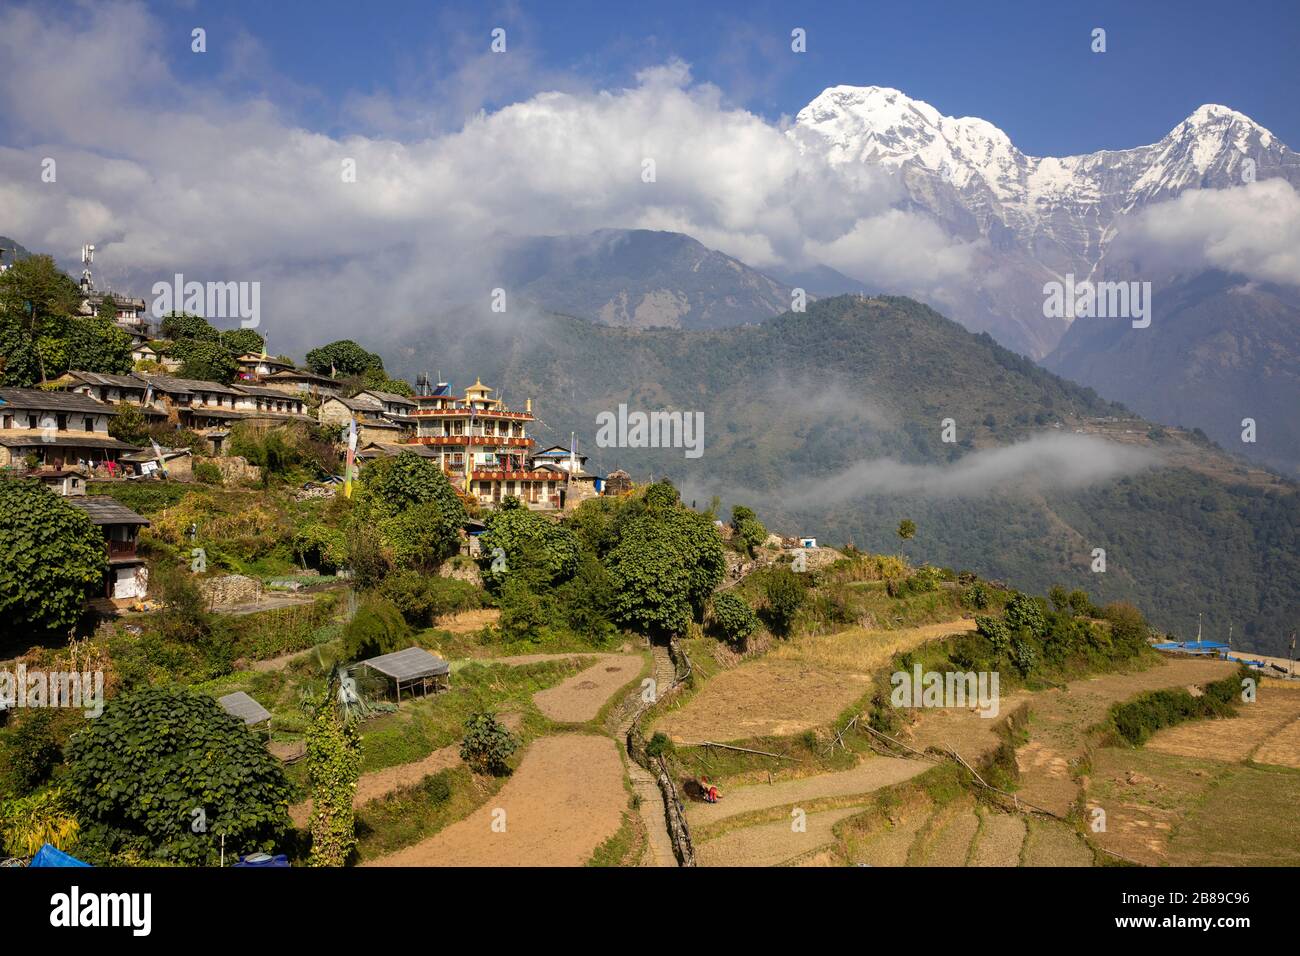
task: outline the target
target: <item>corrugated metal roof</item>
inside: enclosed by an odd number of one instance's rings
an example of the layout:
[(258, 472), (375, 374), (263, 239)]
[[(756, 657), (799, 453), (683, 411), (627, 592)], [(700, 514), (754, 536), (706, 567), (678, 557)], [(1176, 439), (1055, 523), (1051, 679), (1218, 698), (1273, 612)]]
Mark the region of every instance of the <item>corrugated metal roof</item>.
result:
[(245, 692), (239, 691), (218, 698), (218, 704), (228, 713), (243, 720), (246, 725), (252, 725), (268, 721), (272, 718), (270, 712)]
[(449, 674), (449, 663), (419, 647), (410, 647), (403, 650), (369, 659), (360, 663), (397, 680), (408, 680), (422, 677)]

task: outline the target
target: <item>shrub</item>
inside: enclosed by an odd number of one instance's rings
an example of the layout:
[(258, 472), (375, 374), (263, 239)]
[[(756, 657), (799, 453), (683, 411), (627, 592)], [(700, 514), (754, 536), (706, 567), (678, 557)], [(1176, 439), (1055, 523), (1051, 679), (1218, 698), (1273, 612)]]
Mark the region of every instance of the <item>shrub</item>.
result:
[(206, 461), (194, 462), (192, 470), (195, 480), (206, 485), (219, 485), (223, 483), (222, 474), (219, 467), (214, 463)]
[[(119, 695), (109, 702), (102, 715), (75, 736), (69, 744), (68, 796), (82, 829), (82, 838), (92, 842), (104, 858), (128, 850), (176, 863), (214, 865), (218, 860), (224, 834), (227, 855), (272, 850), (289, 827), (287, 808), (292, 792), (279, 762), (266, 749), (263, 741), (210, 697), (179, 687), (155, 687)], [(207, 822), (203, 829), (193, 826), (200, 818)]]
[(47, 780), (62, 757), (60, 741), (55, 731), (55, 718), (51, 710), (33, 710), (26, 713), (9, 734), (4, 754), (8, 764), (8, 776), (20, 795), (29, 793)]
[(988, 639), (996, 656), (1000, 657), (1010, 649), (1011, 639), (1007, 626), (1000, 620), (987, 616), (977, 616), (975, 619), (977, 631)]
[(971, 608), (981, 610), (987, 609), (989, 602), (988, 592), (983, 583), (979, 581), (975, 581), (964, 591), (962, 599), (964, 605)]
[(482, 606), (482, 593), (478, 588), (466, 581), (427, 575), (413, 570), (406, 570), (389, 575), (379, 587), (380, 595), (394, 604), (412, 627), (427, 627), (441, 616)]
[(65, 792), (59, 788), (49, 788), (22, 798), (0, 803), (0, 856), (32, 857), (47, 843), (65, 851), (69, 850), (75, 842), (79, 829), (79, 822), (69, 807)]
[(344, 629), (343, 638), (345, 658), (349, 661), (355, 661), (400, 650), (410, 645), (411, 631), (399, 609), (390, 601), (380, 598), (372, 598), (359, 607), (354, 617)]
[(730, 592), (715, 595), (712, 605), (711, 622), (716, 632), (725, 640), (732, 643), (739, 643), (749, 636), (759, 625), (759, 618), (744, 600)]
[(663, 732), (655, 732), (646, 745), (646, 752), (649, 757), (656, 758), (663, 756), (669, 753), (674, 749), (671, 739)]
[(1040, 638), (1046, 633), (1046, 622), (1041, 605), (1033, 598), (1025, 594), (1017, 593), (1008, 604), (1006, 610), (1006, 621), (1009, 628), (1014, 631), (1025, 627), (1036, 637)]
[(769, 569), (763, 581), (763, 591), (766, 602), (762, 613), (770, 629), (778, 635), (788, 635), (794, 620), (805, 599), (805, 588), (800, 576), (785, 566)]
[(107, 565), (102, 533), (85, 513), (72, 506), (34, 480), (0, 480), (0, 645), (8, 638), (37, 636), (71, 627), (81, 615), (85, 599), (101, 586)]
[(501, 776), (508, 772), (508, 759), (518, 749), (519, 743), (509, 730), (500, 723), (493, 712), (476, 712), (467, 718), (464, 725), (465, 733), (460, 750), (460, 756), (465, 763), (477, 772)]

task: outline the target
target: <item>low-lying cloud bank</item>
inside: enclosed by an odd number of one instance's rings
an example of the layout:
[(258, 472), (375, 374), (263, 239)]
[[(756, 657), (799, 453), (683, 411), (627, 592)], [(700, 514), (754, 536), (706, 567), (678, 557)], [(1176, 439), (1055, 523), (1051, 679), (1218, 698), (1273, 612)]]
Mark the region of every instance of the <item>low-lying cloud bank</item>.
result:
[(1112, 253), (1143, 258), (1144, 268), (1163, 267), (1183, 272), (1206, 267), (1237, 273), (1254, 280), (1300, 285), (1300, 194), (1284, 179), (1271, 179), (1225, 189), (1194, 189), (1152, 206), (1120, 224)]
[(1008, 446), (971, 452), (950, 465), (912, 465), (889, 459), (864, 460), (826, 477), (804, 482), (777, 495), (790, 510), (847, 503), (868, 496), (908, 496), (943, 499), (981, 497), (996, 493), (1029, 490), (1075, 489), (1133, 474), (1158, 465), (1161, 458), (1153, 450), (1121, 444), (1093, 436), (1069, 434), (1045, 434)]

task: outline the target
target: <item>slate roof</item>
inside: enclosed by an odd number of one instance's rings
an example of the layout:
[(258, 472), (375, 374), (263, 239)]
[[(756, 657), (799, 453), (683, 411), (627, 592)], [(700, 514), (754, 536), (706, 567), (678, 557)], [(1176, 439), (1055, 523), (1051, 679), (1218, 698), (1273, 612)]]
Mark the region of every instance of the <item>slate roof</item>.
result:
[(150, 525), (149, 520), (136, 513), (108, 495), (91, 495), (83, 497), (73, 497), (64, 499), (70, 504), (87, 513), (95, 525), (121, 524)]
[(112, 415), (117, 413), (113, 406), (82, 394), (62, 391), (46, 391), (38, 389), (10, 388), (0, 388), (0, 409), (21, 409), (43, 411), (102, 414)]

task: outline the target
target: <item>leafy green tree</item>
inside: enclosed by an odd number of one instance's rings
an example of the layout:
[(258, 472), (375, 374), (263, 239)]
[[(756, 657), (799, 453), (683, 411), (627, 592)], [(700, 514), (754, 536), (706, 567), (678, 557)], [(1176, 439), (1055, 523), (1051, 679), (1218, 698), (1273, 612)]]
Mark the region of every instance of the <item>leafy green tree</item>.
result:
[(726, 591), (713, 597), (711, 616), (714, 629), (728, 642), (739, 643), (749, 636), (759, 625), (758, 617), (745, 601), (738, 596)]
[(164, 338), (177, 342), (185, 340), (202, 341), (219, 344), (222, 334), (203, 317), (189, 313), (173, 311), (164, 316), (160, 325), (160, 331)]
[(27, 637), (65, 630), (73, 625), (82, 613), (84, 602), (101, 586), (108, 566), (103, 535), (85, 513), (73, 507), (33, 479), (0, 480), (0, 633), (4, 638)]
[(509, 772), (508, 759), (518, 748), (518, 742), (508, 729), (498, 721), (493, 712), (475, 712), (465, 720), (464, 735), (460, 750), (461, 759), (476, 772), (500, 776)]
[(732, 508), (731, 526), (733, 533), (733, 537), (752, 558), (756, 550), (767, 539), (767, 530), (757, 519), (755, 512), (748, 507), (737, 505)]
[(1037, 658), (1037, 654), (1031, 642), (1019, 636), (1012, 638), (1011, 651), (1011, 658), (1013, 663), (1023, 675), (1028, 675), (1035, 665)]
[(33, 338), (15, 317), (0, 312), (0, 383), (7, 387), (30, 387), (41, 379), (41, 358)]
[(463, 506), (441, 469), (431, 461), (408, 451), (404, 451), (396, 457), (380, 459), (368, 465), (362, 475), (362, 481), (377, 511), (383, 516), (395, 515), (409, 507), (433, 501), (442, 504), (459, 525), (464, 519)]
[(395, 515), (382, 519), (378, 526), (382, 539), (397, 568), (435, 569), (458, 548), (461, 522), (456, 520), (454, 510), (443, 501), (427, 501), (407, 508)]
[(239, 328), (219, 332), (219, 342), (236, 357), (245, 353), (260, 354), (265, 346), (264, 338), (252, 328)]
[(655, 484), (645, 494), (650, 507), (620, 527), (618, 544), (608, 553), (607, 566), (614, 591), (613, 612), (616, 622), (653, 634), (681, 634), (692, 619), (700, 614), (708, 597), (722, 579), (726, 567), (721, 539), (709, 518), (678, 506), (676, 495)]
[(237, 364), (229, 351), (217, 343), (200, 340), (191, 340), (173, 343), (172, 354), (183, 362), (180, 371), (181, 377), (226, 384), (234, 378), (238, 368)]
[[(79, 285), (57, 267), (52, 257), (45, 255), (33, 255), (17, 262), (0, 274), (0, 313), (17, 333), (18, 362), (9, 362), (6, 373), (6, 384), (29, 385), (49, 377), (38, 348), (39, 341), (53, 332), (56, 338), (66, 323), (66, 319), (78, 310), (81, 299)], [(34, 358), (36, 375), (21, 381), (25, 376), (21, 368)]]
[(70, 800), (81, 823), (81, 840), (95, 844), (105, 856), (128, 850), (173, 863), (211, 865), (218, 863), (223, 835), (228, 856), (273, 849), (289, 828), (288, 806), (292, 791), (280, 764), (242, 720), (226, 713), (212, 697), (179, 687), (151, 687), (114, 697), (97, 720), (92, 721), (70, 741), (67, 780)]
[(915, 523), (910, 519), (902, 519), (899, 524), (896, 533), (899, 538), (901, 543), (905, 545), (906, 542), (914, 538), (917, 530)]
[(149, 440), (149, 422), (142, 410), (136, 405), (122, 403), (117, 406), (117, 414), (110, 417), (108, 427), (110, 436), (128, 444), (141, 445)]
[(772, 631), (779, 635), (788, 635), (798, 612), (802, 606), (806, 597), (804, 581), (800, 575), (783, 565), (768, 569), (763, 580), (763, 588), (765, 600), (763, 615)]
[(485, 583), (492, 588), (498, 587), (511, 574), (526, 568), (533, 586), (549, 586), (569, 579), (577, 571), (579, 552), (579, 539), (573, 530), (527, 508), (517, 498), (507, 497), (500, 508), (489, 514), (485, 522), (487, 529), (480, 537), (480, 562)]
[(398, 607), (390, 601), (375, 597), (363, 603), (344, 630), (343, 637), (344, 650), (347, 661), (355, 661), (397, 651), (410, 645), (411, 631)]
[(1055, 610), (1059, 612), (1063, 612), (1069, 610), (1069, 596), (1067, 591), (1059, 585), (1053, 585), (1049, 591), (1049, 598)]
[(1040, 638), (1046, 633), (1046, 621), (1041, 605), (1031, 596), (1021, 593), (1017, 593), (1008, 604), (1006, 610), (1006, 621), (1009, 628), (1013, 631), (1026, 627), (1035, 637)]
[(342, 376), (362, 375), (371, 370), (383, 370), (383, 362), (381, 357), (366, 350), (353, 341), (345, 339), (332, 342), (306, 353), (306, 364), (317, 374), (328, 374), (335, 373)]
[(306, 763), (313, 803), (310, 825), (312, 839), (309, 866), (344, 867), (356, 844), (354, 800), (361, 768), (361, 738), (354, 722), (329, 699), (321, 702), (307, 732)]
[(295, 533), (292, 544), (293, 554), (307, 565), (325, 572), (333, 571), (345, 565), (347, 558), (347, 547), (346, 536), (338, 528), (319, 522), (300, 527)]
[(1010, 634), (1005, 624), (1001, 620), (988, 616), (976, 616), (975, 620), (977, 631), (989, 641), (995, 654), (1000, 657), (1010, 649)]

